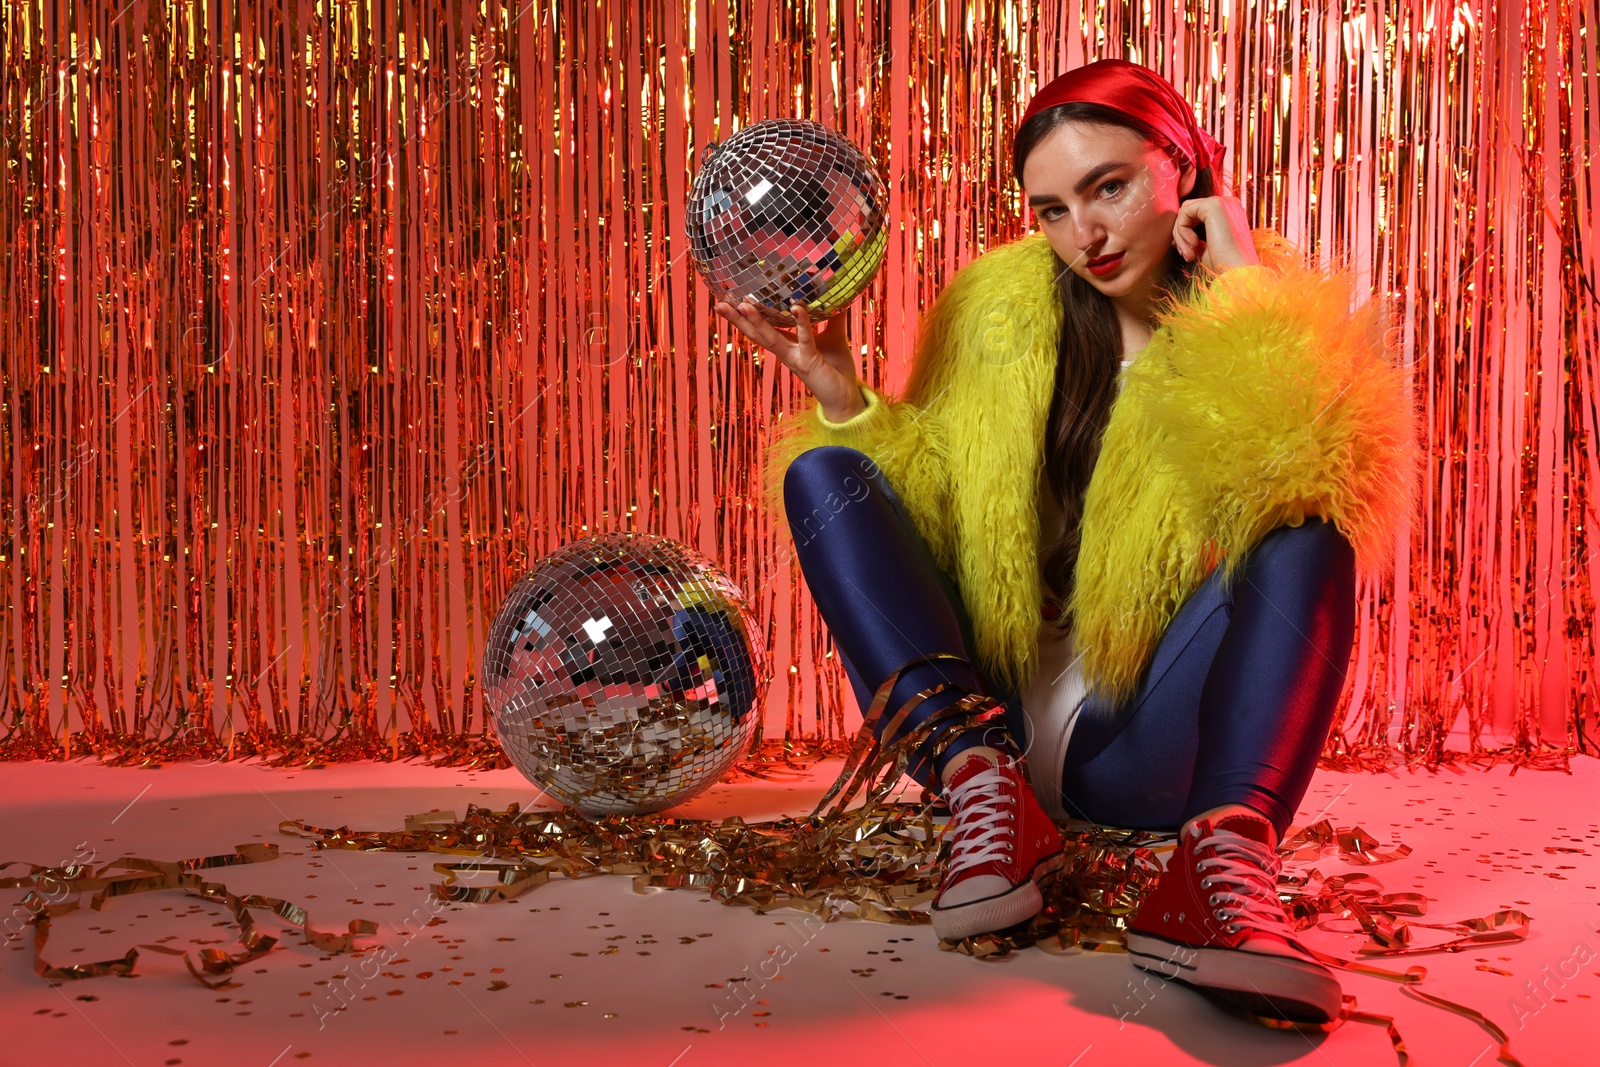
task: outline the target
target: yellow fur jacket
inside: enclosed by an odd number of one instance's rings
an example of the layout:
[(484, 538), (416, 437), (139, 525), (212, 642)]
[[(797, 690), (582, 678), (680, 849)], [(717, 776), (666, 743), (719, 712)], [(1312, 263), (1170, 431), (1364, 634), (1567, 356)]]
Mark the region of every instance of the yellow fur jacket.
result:
[[(1084, 500), (1074, 590), (1066, 606), (1087, 684), (1120, 702), (1133, 694), (1170, 618), (1220, 561), (1229, 581), (1248, 550), (1270, 529), (1318, 514), (1333, 522), (1355, 548), (1358, 573), (1388, 578), (1415, 504), (1419, 457), (1414, 403), (1381, 306), (1363, 301), (1348, 270), (1312, 267), (1292, 244), (1268, 228), (1251, 233), (1261, 265), (1203, 274), (1197, 294), (1159, 317), (1150, 343), (1125, 370)], [(959, 270), (925, 317), (904, 399), (890, 402), (863, 384), (867, 409), (845, 423), (828, 423), (817, 405), (781, 419), (766, 457), (765, 485), (768, 501), (782, 512), (781, 475), (794, 455), (819, 444), (859, 448), (879, 465), (968, 609), (980, 667), (992, 680), (1022, 692), (1035, 669), (1044, 589), (1039, 568), (1041, 473), (1062, 313), (1053, 282), (1054, 258), (1043, 233), (1034, 233), (986, 252)]]

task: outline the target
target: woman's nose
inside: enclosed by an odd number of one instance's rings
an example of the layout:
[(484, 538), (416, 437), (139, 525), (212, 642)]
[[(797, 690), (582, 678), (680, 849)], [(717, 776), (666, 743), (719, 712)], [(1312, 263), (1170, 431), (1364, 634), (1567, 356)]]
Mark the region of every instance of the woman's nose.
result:
[(1078, 247), (1090, 255), (1099, 254), (1096, 250), (1103, 243), (1106, 232), (1105, 227), (1096, 220), (1080, 218), (1074, 224), (1074, 239)]

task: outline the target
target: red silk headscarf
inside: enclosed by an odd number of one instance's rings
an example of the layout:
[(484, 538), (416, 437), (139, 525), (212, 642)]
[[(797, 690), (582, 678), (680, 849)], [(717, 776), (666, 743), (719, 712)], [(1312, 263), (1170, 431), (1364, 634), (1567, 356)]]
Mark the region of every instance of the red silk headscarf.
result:
[(1147, 68), (1123, 59), (1111, 58), (1087, 64), (1064, 73), (1049, 83), (1032, 98), (1022, 119), (1024, 124), (1041, 110), (1067, 102), (1083, 102), (1097, 104), (1141, 121), (1157, 131), (1198, 168), (1220, 164), (1226, 148), (1198, 126), (1191, 107), (1168, 81)]

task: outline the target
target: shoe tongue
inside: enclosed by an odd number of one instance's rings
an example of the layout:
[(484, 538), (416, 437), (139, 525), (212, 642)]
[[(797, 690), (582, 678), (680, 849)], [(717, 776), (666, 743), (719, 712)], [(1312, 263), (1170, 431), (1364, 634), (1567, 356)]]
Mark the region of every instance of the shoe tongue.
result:
[(1270, 822), (1262, 816), (1241, 813), (1226, 816), (1212, 824), (1212, 830), (1225, 829), (1264, 844), (1271, 844), (1274, 830)]

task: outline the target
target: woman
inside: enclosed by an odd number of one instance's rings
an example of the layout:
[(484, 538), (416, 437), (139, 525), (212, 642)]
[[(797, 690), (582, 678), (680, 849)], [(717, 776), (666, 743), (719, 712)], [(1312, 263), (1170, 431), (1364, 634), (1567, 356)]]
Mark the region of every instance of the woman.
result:
[(1353, 309), (1349, 274), (1312, 270), (1271, 230), (1250, 230), (1241, 202), (1215, 191), (1222, 147), (1197, 127), (1190, 107), (1164, 79), (1126, 60), (1104, 60), (1063, 74), (1031, 101), (1015, 139), (1012, 170), (1038, 217), (1041, 231), (987, 252), (958, 272), (926, 317), (904, 399), (888, 403), (859, 381), (840, 323), (814, 330), (799, 303), (794, 333), (780, 332), (749, 304), (717, 310), (798, 374), (819, 403), (782, 429), (768, 472), (796, 539), (798, 560), (865, 712), (875, 693), (884, 699), (866, 722), (884, 744), (917, 736), (909, 773), (950, 805), (952, 848), (931, 913), (936, 933), (951, 940), (1025, 921), (1043, 906), (1036, 881), (1063, 862), (1055, 819), (1076, 817), (1125, 826), (1179, 830), (1179, 845), (1127, 931), (1134, 964), (1261, 1012), (1321, 1023), (1339, 1014), (1341, 993), (1332, 973), (1295, 940), (1276, 895), (1277, 845), (1307, 788), (1342, 690), (1354, 636), (1356, 573), (1384, 577), (1414, 494), (1413, 414), (1399, 369), (1385, 358), (1381, 315), (1369, 304)]

